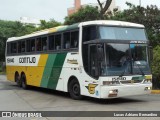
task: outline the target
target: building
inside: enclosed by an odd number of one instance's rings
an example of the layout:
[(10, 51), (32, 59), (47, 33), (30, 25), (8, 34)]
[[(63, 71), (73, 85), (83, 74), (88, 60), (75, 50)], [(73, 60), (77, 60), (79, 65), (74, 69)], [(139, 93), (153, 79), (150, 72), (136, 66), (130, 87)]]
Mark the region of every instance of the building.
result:
[(78, 11), (81, 7), (81, 0), (74, 0), (74, 7), (68, 8), (68, 15), (70, 15)]
[(36, 27), (39, 27), (41, 23), (40, 20), (32, 18), (26, 17), (21, 17), (20, 20), (21, 23), (25, 25), (32, 25)]
[[(68, 16), (76, 12), (82, 7), (84, 7), (88, 5), (95, 7), (98, 7), (99, 11), (100, 9), (99, 4), (97, 3), (92, 3), (81, 5), (81, 0), (74, 0), (74, 7), (68, 8)], [(116, 0), (112, 0), (112, 2), (108, 10), (109, 11), (113, 12), (114, 9), (116, 9), (120, 10), (120, 7), (118, 6), (116, 6)], [(105, 5), (105, 1), (103, 2), (104, 4), (102, 5)]]

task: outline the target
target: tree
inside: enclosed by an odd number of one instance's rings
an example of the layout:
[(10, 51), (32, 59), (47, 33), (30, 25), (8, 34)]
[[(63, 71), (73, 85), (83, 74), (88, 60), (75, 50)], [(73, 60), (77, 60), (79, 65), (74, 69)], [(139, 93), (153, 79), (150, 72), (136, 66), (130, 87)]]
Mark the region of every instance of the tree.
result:
[(64, 24), (70, 25), (76, 23), (86, 21), (95, 20), (99, 20), (100, 18), (100, 14), (97, 7), (87, 6), (85, 7), (83, 7), (79, 9), (80, 10), (75, 13), (69, 16), (65, 17), (65, 21)]
[(45, 20), (41, 20), (41, 24), (39, 28), (37, 29), (41, 30), (54, 27), (61, 25), (61, 23), (56, 21), (53, 19), (49, 20), (51, 21), (46, 22)]
[(140, 6), (136, 6), (130, 3), (126, 3), (129, 7), (130, 8), (125, 10), (121, 12), (112, 13), (115, 15), (110, 16), (110, 19), (132, 22), (142, 24), (146, 27), (146, 32), (147, 30), (148, 37), (150, 41), (150, 45), (152, 45), (154, 47), (159, 44), (160, 44), (160, 10), (156, 7), (158, 6), (152, 6), (154, 5), (148, 6), (145, 8)]
[(154, 89), (156, 89), (160, 88), (160, 45), (158, 45), (154, 48), (153, 53), (153, 57), (152, 66), (153, 80), (153, 85)]
[(25, 25), (25, 26), (21, 23), (17, 21), (8, 21), (0, 20), (0, 61), (4, 61), (5, 59), (5, 50), (6, 40), (11, 37), (16, 37), (31, 33), (37, 30), (38, 29), (33, 26), (29, 25)]
[[(100, 7), (100, 15), (101, 19), (104, 19), (104, 16), (106, 12), (110, 6), (112, 2), (112, 0), (106, 0), (105, 2), (101, 3), (100, 0), (97, 0), (98, 3)], [(104, 4), (105, 4), (105, 5), (104, 6)]]

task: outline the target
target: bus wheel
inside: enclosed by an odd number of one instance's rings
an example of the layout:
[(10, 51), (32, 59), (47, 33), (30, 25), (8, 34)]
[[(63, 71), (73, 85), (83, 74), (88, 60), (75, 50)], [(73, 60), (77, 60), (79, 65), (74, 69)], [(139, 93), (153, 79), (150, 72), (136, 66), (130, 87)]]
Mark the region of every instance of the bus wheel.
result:
[(70, 81), (69, 86), (69, 93), (71, 97), (72, 98), (76, 100), (81, 99), (82, 99), (82, 97), (80, 93), (80, 86), (77, 80), (78, 79), (72, 79), (74, 80)]
[(27, 83), (26, 82), (26, 78), (25, 74), (22, 74), (21, 78), (22, 86), (23, 89), (27, 89), (28, 87)]
[(15, 76), (15, 80), (17, 84), (17, 86), (21, 87), (22, 85), (22, 81), (21, 83), (20, 77), (18, 73), (16, 73)]

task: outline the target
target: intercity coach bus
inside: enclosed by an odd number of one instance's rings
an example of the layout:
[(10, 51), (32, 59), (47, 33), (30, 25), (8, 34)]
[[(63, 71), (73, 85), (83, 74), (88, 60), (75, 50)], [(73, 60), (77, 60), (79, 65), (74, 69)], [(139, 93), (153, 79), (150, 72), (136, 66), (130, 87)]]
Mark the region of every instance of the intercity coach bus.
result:
[(66, 26), (61, 26), (37, 32), (27, 35), (19, 37), (13, 37), (8, 39), (6, 45), (6, 63), (7, 79), (16, 82), (17, 84), (25, 89), (29, 86), (33, 86), (51, 89), (61, 91), (68, 92), (73, 99), (81, 99), (83, 96), (87, 96), (102, 99), (136, 95), (148, 94), (151, 92), (152, 82), (151, 84), (152, 77), (149, 62), (149, 42), (143, 25), (134, 23), (120, 21), (99, 20), (95, 21), (89, 21)]

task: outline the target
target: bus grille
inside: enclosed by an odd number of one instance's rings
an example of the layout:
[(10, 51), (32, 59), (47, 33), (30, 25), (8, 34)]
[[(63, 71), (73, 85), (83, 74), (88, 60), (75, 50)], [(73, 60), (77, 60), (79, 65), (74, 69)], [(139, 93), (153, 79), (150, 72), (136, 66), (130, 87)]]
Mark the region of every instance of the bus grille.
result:
[(143, 81), (140, 80), (122, 80), (124, 81), (120, 81), (120, 83), (125, 84), (135, 83), (139, 83)]

